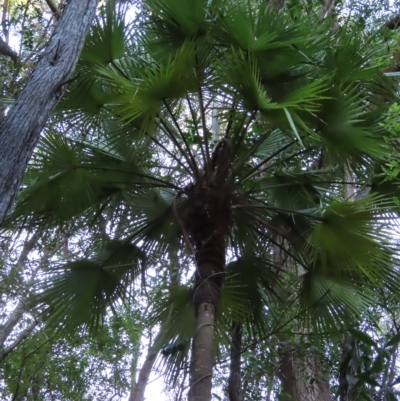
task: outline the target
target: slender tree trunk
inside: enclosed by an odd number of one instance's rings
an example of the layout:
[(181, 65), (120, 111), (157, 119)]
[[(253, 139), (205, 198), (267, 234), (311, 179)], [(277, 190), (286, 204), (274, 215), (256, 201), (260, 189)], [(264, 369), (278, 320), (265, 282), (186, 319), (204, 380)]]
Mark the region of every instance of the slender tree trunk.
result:
[(243, 399), (242, 391), (241, 368), (241, 360), (242, 338), (242, 329), (240, 325), (234, 323), (232, 333), (231, 359), (230, 364), (230, 374), (228, 382), (228, 387), (229, 401), (242, 401)]
[(351, 383), (349, 383), (347, 379), (349, 374), (352, 376), (356, 376), (351, 365), (351, 354), (353, 346), (351, 337), (348, 333), (343, 336), (342, 347), (342, 351), (341, 364), (338, 377), (339, 381), (338, 397), (339, 401), (351, 401)]
[(39, 138), (40, 133), (47, 121), (51, 112), (62, 96), (66, 85), (71, 78), (95, 13), (98, 0), (70, 0), (49, 42), (21, 94), (2, 121), (0, 129), (0, 225), (1, 225), (16, 196), (29, 161)]
[(149, 349), (146, 359), (142, 366), (140, 370), (138, 379), (131, 394), (130, 393), (129, 401), (144, 401), (144, 396), (147, 385), (151, 372), (153, 366), (158, 354), (158, 342), (159, 334), (155, 340), (153, 345)]
[(216, 310), (220, 299), (220, 292), (223, 281), (223, 273), (225, 269), (225, 244), (223, 235), (217, 233), (213, 228), (204, 238), (199, 249), (196, 253), (196, 275), (193, 296), (193, 300), (196, 316), (196, 329), (193, 341), (192, 352), (192, 358), (190, 370), (190, 388), (188, 401), (211, 401), (212, 379), (212, 374), (214, 361), (215, 331)]
[[(144, 401), (144, 396), (151, 372), (157, 357), (159, 350), (159, 341), (161, 337), (162, 333), (162, 328), (165, 321), (162, 320), (160, 330), (155, 339), (152, 345), (149, 349), (147, 354), (146, 359), (140, 370), (138, 380), (133, 386), (130, 394), (129, 401)], [(170, 250), (169, 255), (169, 259), (173, 268), (171, 274), (171, 284), (179, 284), (179, 279), (178, 275), (179, 267), (179, 261), (178, 257), (176, 253)], [(117, 227), (116, 231), (118, 234), (121, 230), (124, 222), (121, 218), (122, 227)], [(132, 379), (133, 383), (135, 380), (135, 376)]]
[(136, 389), (136, 378), (138, 363), (138, 361), (140, 353), (140, 336), (139, 339), (139, 343), (137, 344), (134, 343), (136, 346), (133, 352), (132, 351), (132, 356), (130, 372), (131, 376), (131, 389), (129, 399), (129, 401), (134, 401), (134, 396)]
[[(308, 351), (300, 353), (294, 349), (290, 341), (285, 340), (281, 341), (282, 347), (280, 354), (280, 362), (278, 376), (281, 382), (281, 390), (280, 401), (331, 401), (330, 392), (329, 381), (323, 374), (323, 367), (321, 359), (318, 355)], [(297, 276), (303, 274), (292, 260), (284, 256), (281, 248), (274, 246), (274, 258), (276, 263), (282, 266), (283, 269)], [(288, 248), (288, 244), (284, 239), (280, 238), (282, 248)], [(306, 328), (297, 328), (307, 334)], [(285, 299), (288, 294), (282, 293), (282, 299)]]

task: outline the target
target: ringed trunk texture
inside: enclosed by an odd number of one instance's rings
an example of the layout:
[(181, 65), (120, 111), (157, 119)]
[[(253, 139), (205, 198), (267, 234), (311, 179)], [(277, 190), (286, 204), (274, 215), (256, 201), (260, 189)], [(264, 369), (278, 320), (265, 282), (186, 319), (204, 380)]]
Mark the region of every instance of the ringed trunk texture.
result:
[(212, 375), (214, 359), (215, 313), (215, 306), (210, 302), (202, 302), (197, 309), (197, 324), (196, 333), (194, 337), (192, 351), (192, 361), (190, 371), (191, 375), (190, 382), (190, 389), (188, 401), (211, 401), (212, 379)]
[(212, 379), (212, 375), (214, 360), (215, 336), (215, 326), (216, 312), (220, 298), (220, 294), (225, 266), (225, 247), (224, 238), (222, 234), (215, 233), (210, 236), (198, 248), (196, 255), (196, 264), (197, 268), (193, 296), (193, 303), (196, 315), (196, 329), (193, 341), (192, 352), (192, 359), (190, 369), (190, 387), (188, 401), (211, 401)]
[(243, 395), (241, 375), (241, 362), (242, 340), (242, 329), (240, 325), (234, 323), (232, 333), (231, 359), (230, 364), (230, 374), (228, 382), (228, 387), (229, 401), (243, 401)]
[(57, 104), (62, 96), (66, 85), (71, 78), (95, 13), (98, 0), (70, 0), (50, 40), (22, 92), (1, 123), (0, 129), (0, 225), (1, 225), (17, 194), (24, 174), (41, 132), (53, 109)]

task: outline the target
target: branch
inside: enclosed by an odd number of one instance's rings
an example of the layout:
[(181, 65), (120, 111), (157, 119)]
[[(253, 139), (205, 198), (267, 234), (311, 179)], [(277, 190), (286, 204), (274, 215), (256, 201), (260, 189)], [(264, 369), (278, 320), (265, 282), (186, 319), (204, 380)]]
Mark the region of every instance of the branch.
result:
[(54, 0), (45, 0), (51, 11), (55, 19), (57, 20), (59, 19), (61, 15), (59, 10), (57, 6), (53, 1)]
[(34, 329), (39, 323), (39, 319), (35, 319), (31, 324), (22, 331), (20, 333), (17, 337), (13, 342), (12, 344), (0, 351), (0, 362), (11, 352), (23, 341), (27, 338)]
[(9, 41), (9, 37), (8, 20), (9, 0), (4, 0), (3, 4), (2, 21), (3, 34), (5, 39), (5, 42), (8, 43)]
[(320, 9), (317, 13), (319, 19), (329, 18), (332, 14), (336, 5), (337, 1), (338, 0), (325, 0), (325, 3)]
[(385, 23), (383, 27), (392, 30), (397, 29), (400, 25), (400, 14), (398, 14), (393, 17), (387, 22)]
[(11, 58), (16, 66), (18, 63), (18, 56), (16, 52), (12, 50), (10, 46), (0, 37), (0, 54)]

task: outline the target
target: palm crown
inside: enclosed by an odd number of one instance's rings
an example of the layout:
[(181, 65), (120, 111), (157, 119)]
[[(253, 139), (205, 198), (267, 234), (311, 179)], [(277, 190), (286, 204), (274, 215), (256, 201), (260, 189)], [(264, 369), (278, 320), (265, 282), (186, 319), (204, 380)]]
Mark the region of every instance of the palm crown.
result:
[[(51, 316), (69, 327), (85, 323), (96, 327), (108, 306), (123, 298), (130, 283), (166, 253), (192, 256), (196, 266), (193, 288), (184, 295), (194, 306), (196, 322), (187, 335), (194, 335), (191, 399), (195, 400), (211, 381), (212, 358), (207, 366), (196, 366), (196, 354), (204, 351), (204, 338), (213, 338), (216, 310), (220, 317), (217, 324), (259, 319), (271, 305), (271, 293), (279, 296), (285, 273), (279, 252), (297, 266), (301, 307), (308, 309), (317, 325), (341, 322), (345, 316), (360, 312), (373, 299), (371, 287), (394, 284), (397, 279), (392, 266), (396, 252), (390, 240), (390, 226), (395, 218), (391, 192), (380, 193), (378, 184), (368, 197), (353, 202), (341, 200), (345, 165), (360, 186), (367, 184), (373, 171), (390, 154), (381, 122), (393, 90), (390, 80), (381, 73), (382, 48), (340, 32), (332, 40), (323, 24), (308, 19), (296, 22), (262, 2), (149, 0), (146, 14), (130, 25), (126, 23), (125, 10), (108, 1), (84, 47), (77, 76), (58, 111), (61, 120), (70, 119), (72, 128), (64, 139), (48, 131), (43, 138), (26, 179), (27, 184), (11, 217), (50, 227), (74, 220), (91, 228), (118, 220), (118, 229), (108, 229), (114, 238), (104, 237), (89, 258), (68, 263), (45, 287)], [(165, 325), (166, 340), (180, 335), (181, 328)], [(172, 310), (182, 304), (177, 297), (168, 295)], [(166, 314), (171, 322), (179, 322), (179, 314)]]

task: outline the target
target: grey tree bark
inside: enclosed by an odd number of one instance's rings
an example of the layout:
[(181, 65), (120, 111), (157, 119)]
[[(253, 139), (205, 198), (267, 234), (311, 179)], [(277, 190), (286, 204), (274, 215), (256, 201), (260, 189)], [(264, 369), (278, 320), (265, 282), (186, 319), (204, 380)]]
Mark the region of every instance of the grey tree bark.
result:
[[(278, 374), (281, 384), (281, 393), (279, 399), (281, 401), (331, 401), (329, 380), (323, 373), (323, 362), (318, 354), (308, 351), (299, 353), (298, 350), (294, 349), (290, 341), (286, 339), (281, 341), (281, 349), (279, 353), (279, 365)], [(280, 236), (281, 249), (277, 246), (274, 247), (274, 256), (275, 262), (285, 270), (294, 274), (294, 276), (298, 276), (304, 273), (301, 268), (294, 263), (287, 255), (284, 255), (283, 249), (288, 249), (290, 245)], [(306, 327), (300, 327), (297, 329), (305, 334), (310, 333)], [(285, 299), (287, 294), (281, 293), (282, 299)], [(288, 290), (296, 291), (293, 288)]]
[(160, 332), (155, 340), (153, 344), (149, 349), (146, 359), (141, 368), (139, 374), (138, 379), (135, 385), (130, 394), (129, 401), (144, 401), (144, 396), (145, 392), (152, 369), (157, 357), (159, 349), (158, 345), (158, 341), (160, 334)]
[(41, 132), (48, 119), (51, 112), (62, 96), (66, 85), (71, 78), (95, 13), (98, 0), (70, 0), (49, 42), (21, 94), (9, 111), (0, 125), (0, 226), (12, 204), (18, 191), (24, 174)]
[(281, 401), (330, 401), (331, 399), (328, 379), (324, 377), (321, 371), (321, 361), (315, 355), (308, 353), (304, 355), (298, 355), (296, 351), (292, 349), (291, 344), (287, 343), (281, 355), (279, 377), (281, 381), (282, 387)]

